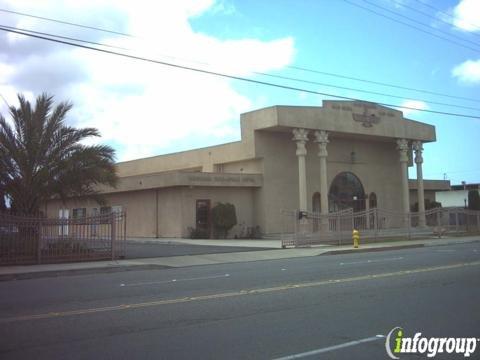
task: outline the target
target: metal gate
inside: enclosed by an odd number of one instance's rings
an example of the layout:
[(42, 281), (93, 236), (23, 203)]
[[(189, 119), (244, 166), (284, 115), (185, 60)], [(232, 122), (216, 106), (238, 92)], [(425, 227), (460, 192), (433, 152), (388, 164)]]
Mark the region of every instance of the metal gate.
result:
[(33, 264), (80, 261), (115, 259), (125, 257), (126, 223), (126, 214), (122, 212), (114, 212), (90, 217), (53, 219), (16, 216), (7, 214), (0, 214), (0, 265), (27, 264)]
[(352, 229), (360, 230), (361, 239), (378, 240), (384, 240), (398, 238), (412, 239), (413, 238), (439, 236), (451, 233), (480, 233), (480, 211), (475, 211), (462, 208), (435, 208), (425, 212), (426, 226), (419, 226), (419, 213), (403, 213), (374, 208), (365, 211), (355, 212), (351, 209), (325, 215), (312, 212), (301, 212), (297, 210), (289, 211), (282, 211), (283, 223), (284, 228), (282, 232), (282, 246), (302, 246), (314, 244), (334, 244), (339, 245), (352, 243)]

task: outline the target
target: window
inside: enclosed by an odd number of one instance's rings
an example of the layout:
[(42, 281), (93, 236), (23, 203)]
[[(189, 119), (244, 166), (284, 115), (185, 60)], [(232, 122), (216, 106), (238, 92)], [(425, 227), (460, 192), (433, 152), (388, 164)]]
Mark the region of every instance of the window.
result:
[(69, 209), (59, 209), (59, 219), (61, 220), (59, 223), (59, 235), (62, 236), (67, 236), (69, 232), (68, 222), (69, 216)]
[(104, 206), (100, 208), (100, 214), (103, 215), (111, 213), (112, 209), (110, 206)]
[(122, 212), (122, 206), (105, 206), (100, 208), (100, 214), (102, 215), (109, 214), (113, 212), (115, 213), (119, 213)]
[(122, 206), (112, 206), (111, 209), (112, 212), (117, 213), (121, 213), (122, 211)]
[(74, 219), (85, 218), (86, 216), (86, 208), (74, 208), (72, 214), (72, 218)]

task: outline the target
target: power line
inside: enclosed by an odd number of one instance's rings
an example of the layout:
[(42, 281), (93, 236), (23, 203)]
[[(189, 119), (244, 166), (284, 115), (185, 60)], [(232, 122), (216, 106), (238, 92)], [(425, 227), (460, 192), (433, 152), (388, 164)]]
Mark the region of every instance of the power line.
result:
[(49, 21), (77, 27), (93, 30), (100, 31), (113, 34), (125, 36), (129, 37), (133, 37), (133, 36), (126, 33), (119, 32), (85, 25), (80, 24), (61, 20), (29, 14), (6, 9), (1, 9), (0, 7), (0, 12), (2, 12), (19, 15), (37, 19)]
[[(428, 94), (456, 99), (476, 102), (480, 102), (480, 99), (475, 99), (447, 94), (421, 89), (412, 88), (404, 86), (369, 80), (321, 71), (298, 66), (287, 66), (287, 68), (314, 73), (357, 81), (367, 83), (400, 89), (418, 92)], [(109, 30), (107, 29), (80, 24), (56, 19), (39, 16), (0, 8), (0, 12), (4, 12), (38, 19), (83, 28), (90, 29), (102, 32), (115, 34), (131, 38), (139, 38), (139, 37), (131, 34)], [(204, 65), (211, 65), (206, 63), (193, 60), (181, 59), (172, 56), (161, 54), (163, 56), (173, 59), (192, 62)], [(126, 50), (130, 50), (125, 48), (105, 44), (101, 44), (93, 42), (88, 42), (91, 44)], [(69, 38), (56, 35), (49, 35), (70, 40), (79, 41), (78, 39)], [(276, 75), (257, 73), (262, 75), (281, 78), (280, 76)], [(335, 87), (334, 85), (316, 83), (320, 85)], [(308, 81), (302, 80), (303, 83)]]
[[(429, 104), (445, 106), (477, 111), (480, 109), (467, 106), (451, 104), (422, 99), (415, 99), (372, 91), (336, 85), (301, 79), (259, 72), (251, 72), (254, 74), (262, 76), (277, 78), (284, 80), (292, 81), (324, 86), (334, 88), (370, 94), (383, 96), (405, 100), (411, 100), (424, 102)], [(131, 51), (131, 49), (115, 46), (111, 46), (96, 42), (85, 41), (81, 39), (68, 37), (20, 28), (1, 25), (5, 28), (13, 30), (17, 30), (25, 32), (57, 38), (69, 40), (77, 42), (85, 43), (116, 48), (122, 50)]]
[[(368, 0), (364, 0), (362, 1), (372, 6), (382, 9), (382, 10), (395, 15), (396, 16), (406, 19), (414, 23), (421, 25), (425, 27), (432, 28), (431, 26), (423, 23), (404, 15), (374, 3)], [(480, 46), (480, 44), (477, 43), (460, 37), (449, 33), (439, 29), (433, 29), (437, 31), (450, 37), (458, 39), (461, 41), (467, 42), (472, 44), (477, 47)]]
[[(297, 91), (347, 100), (356, 101), (372, 102), (367, 100), (343, 96), (306, 89), (279, 84), (256, 80), (238, 76), (203, 69), (195, 68), (183, 65), (175, 64), (153, 59), (113, 51), (75, 43), (67, 41), (16, 30), (6, 28), (0, 25), (0, 30), (13, 33), (44, 40), (63, 44), (99, 52), (123, 57), (172, 67), (226, 78), (273, 87), (279, 88), (287, 90)], [(419, 109), (412, 107), (378, 102), (378, 105), (389, 107), (413, 110), (437, 114), (446, 115), (476, 119), (480, 119), (480, 116), (440, 111), (425, 109)]]
[[(452, 19), (454, 19), (456, 18), (452, 15), (443, 11), (436, 7), (419, 0), (416, 1), (418, 2), (425, 6), (437, 11), (442, 14)], [(465, 22), (473, 27), (480, 28), (480, 25), (475, 23), (476, 24), (469, 23), (471, 22)], [(458, 28), (459, 27), (453, 24), (454, 26)]]
[(372, 13), (403, 25), (417, 30), (432, 36), (446, 41), (458, 46), (474, 51), (474, 52), (479, 54), (480, 50), (471, 47), (467, 45), (461, 44), (450, 39), (444, 37), (425, 30), (416, 26), (410, 24), (391, 17), (383, 14), (364, 6), (355, 3), (348, 0), (342, 0), (351, 5), (365, 10)]
[(5, 25), (0, 25), (1, 26), (7, 29), (16, 30), (18, 30), (34, 34), (41, 35), (47, 35), (56, 38), (73, 41), (85, 43), (92, 45), (96, 45), (115, 49), (128, 51), (132, 49), (101, 43), (86, 40), (82, 40), (75, 38), (69, 37), (53, 34), (49, 34), (42, 32), (32, 30), (28, 29), (24, 29), (16, 27), (13, 27)]
[(457, 105), (438, 102), (422, 99), (410, 99), (402, 96), (394, 95), (372, 91), (336, 85), (307, 80), (288, 77), (285, 76), (275, 75), (265, 73), (253, 72), (255, 74), (287, 80), (311, 84), (318, 85), (340, 89), (370, 94), (383, 96), (405, 100), (411, 100), (420, 101), (431, 104), (438, 105), (446, 106), (465, 109), (478, 111), (480, 109), (467, 106)]
[(480, 99), (476, 99), (452, 95), (430, 91), (428, 90), (412, 88), (403, 86), (390, 84), (382, 82), (375, 81), (354, 77), (338, 74), (320, 71), (302, 67), (294, 66), (287, 66), (290, 68), (307, 72), (316, 73), (324, 75), (353, 80), (361, 82), (374, 84), (389, 87), (407, 90), (413, 91), (440, 96), (447, 97), (454, 99), (465, 100), (475, 102), (480, 102)]
[[(402, 7), (409, 9), (426, 17), (437, 21), (440, 21), (450, 26), (454, 26), (455, 28), (463, 30), (456, 25), (443, 19), (439, 17), (433, 16), (426, 12), (419, 10), (418, 9), (403, 2), (396, 0), (390, 0), (392, 1), (399, 6)], [(423, 5), (427, 6), (433, 9), (435, 9), (440, 13), (444, 14), (452, 18), (454, 18), (452, 16), (437, 9), (432, 6), (429, 5), (417, 0), (419, 2)], [(472, 32), (471, 34), (480, 37), (480, 35)], [(474, 26), (476, 25), (471, 25)]]

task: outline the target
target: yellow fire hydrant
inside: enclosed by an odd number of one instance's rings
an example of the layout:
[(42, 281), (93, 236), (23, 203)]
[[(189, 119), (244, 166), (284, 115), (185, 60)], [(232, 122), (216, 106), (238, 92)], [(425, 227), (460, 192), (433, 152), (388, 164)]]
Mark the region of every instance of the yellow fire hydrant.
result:
[(358, 248), (359, 246), (359, 242), (360, 238), (359, 231), (355, 229), (354, 229), (352, 233), (353, 244), (354, 248)]

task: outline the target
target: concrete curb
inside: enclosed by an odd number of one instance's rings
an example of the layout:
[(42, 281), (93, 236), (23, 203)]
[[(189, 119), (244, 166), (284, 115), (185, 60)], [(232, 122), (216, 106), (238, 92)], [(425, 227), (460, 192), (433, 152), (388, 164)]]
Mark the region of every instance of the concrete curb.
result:
[(318, 256), (331, 255), (336, 255), (354, 253), (378, 252), (382, 251), (395, 250), (396, 250), (425, 247), (425, 244), (414, 244), (410, 245), (391, 246), (385, 247), (379, 247), (363, 248), (339, 250), (328, 251), (324, 253), (318, 255)]
[(6, 274), (0, 274), (0, 282), (4, 281), (27, 280), (29, 279), (46, 278), (66, 276), (85, 275), (99, 273), (112, 273), (126, 271), (151, 270), (168, 269), (172, 266), (151, 264), (128, 264), (130, 265), (125, 265), (79, 269), (46, 270), (42, 271)]

